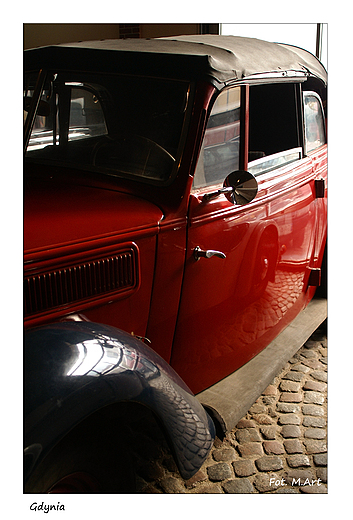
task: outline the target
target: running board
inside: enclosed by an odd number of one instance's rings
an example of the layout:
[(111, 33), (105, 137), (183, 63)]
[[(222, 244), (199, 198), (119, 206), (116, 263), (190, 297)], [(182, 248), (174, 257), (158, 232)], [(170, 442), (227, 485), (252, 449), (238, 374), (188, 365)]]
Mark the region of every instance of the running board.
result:
[(260, 353), (239, 369), (211, 387), (201, 392), (196, 396), (203, 406), (209, 409), (211, 414), (220, 425), (224, 433), (234, 428), (239, 421), (248, 411), (252, 405), (293, 356), (304, 344), (327, 317), (327, 299), (319, 298), (314, 298), (302, 312)]

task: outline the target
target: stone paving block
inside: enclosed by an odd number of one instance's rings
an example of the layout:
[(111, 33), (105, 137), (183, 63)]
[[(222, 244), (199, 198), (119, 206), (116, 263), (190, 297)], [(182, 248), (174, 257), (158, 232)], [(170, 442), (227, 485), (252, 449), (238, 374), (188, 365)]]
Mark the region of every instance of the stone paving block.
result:
[(212, 481), (223, 481), (223, 480), (231, 478), (233, 476), (232, 473), (231, 467), (226, 463), (218, 463), (207, 467), (207, 471), (209, 479)]
[(320, 478), (322, 482), (327, 483), (327, 467), (321, 467), (317, 469), (317, 478)]
[(280, 384), (280, 390), (283, 392), (297, 392), (300, 390), (301, 384), (302, 383), (294, 381), (286, 380), (282, 380)]
[(258, 414), (254, 416), (255, 421), (259, 424), (267, 425), (272, 424), (273, 424), (273, 419), (266, 414)]
[(299, 488), (301, 493), (308, 494), (327, 494), (327, 486), (326, 486), (322, 484), (320, 486), (316, 485), (307, 485)]
[(327, 373), (323, 371), (316, 370), (311, 372), (311, 376), (315, 379), (322, 382), (327, 382)]
[(281, 415), (278, 419), (278, 423), (281, 425), (285, 425), (289, 424), (296, 425), (300, 425), (301, 420), (299, 416), (295, 414), (284, 414), (286, 415)]
[(274, 385), (269, 385), (265, 390), (262, 395), (271, 396), (276, 396), (278, 391), (276, 386)]
[(249, 412), (251, 414), (258, 414), (266, 412), (266, 406), (263, 405), (263, 404), (256, 402), (250, 407)]
[(288, 466), (293, 467), (291, 468), (306, 467), (310, 467), (310, 461), (308, 456), (300, 454), (301, 455), (297, 454), (295, 455), (291, 455), (286, 458)]
[(309, 469), (290, 469), (284, 473), (283, 477), (285, 481), (288, 485), (295, 486), (300, 486), (300, 484), (304, 484), (304, 482), (308, 480), (311, 482), (317, 479), (314, 472), (311, 468)]
[(220, 494), (222, 493), (222, 489), (220, 485), (216, 483), (204, 482), (206, 483), (203, 483), (199, 486), (194, 489), (190, 490), (189, 492), (193, 494), (197, 493), (200, 494)]
[(307, 359), (316, 359), (318, 358), (318, 354), (315, 352), (309, 350), (307, 351), (303, 350), (301, 353), (301, 356), (305, 357)]
[(307, 453), (310, 454), (324, 453), (327, 452), (327, 445), (325, 441), (319, 440), (315, 440), (307, 439), (309, 440), (304, 440), (304, 444), (306, 448)]
[(322, 368), (322, 365), (319, 360), (315, 359), (303, 359), (302, 362), (302, 364), (312, 369), (318, 369)]
[(303, 397), (301, 393), (293, 392), (283, 392), (280, 397), (280, 402), (296, 403), (300, 403), (303, 399)]
[(327, 464), (327, 453), (321, 453), (313, 456), (313, 458), (315, 465), (320, 466), (326, 466)]
[(305, 431), (304, 436), (305, 438), (314, 439), (323, 439), (326, 437), (326, 433), (325, 429), (319, 428), (309, 428)]
[(318, 392), (325, 392), (327, 389), (327, 384), (323, 382), (314, 381), (310, 380), (307, 380), (305, 383), (304, 387), (303, 385), (303, 390), (308, 390)]
[(225, 462), (234, 460), (236, 457), (236, 452), (234, 448), (224, 448), (220, 449), (214, 450), (212, 455), (215, 461), (218, 462)]
[(273, 473), (267, 474), (260, 473), (255, 476), (253, 483), (256, 489), (261, 493), (277, 490), (275, 489), (279, 487), (274, 484), (277, 482), (281, 482), (281, 479), (277, 474)]
[(275, 418), (279, 417), (278, 416), (277, 412), (276, 412), (274, 407), (268, 407), (268, 416), (275, 419)]
[(266, 405), (272, 405), (274, 402), (275, 404), (276, 398), (277, 400), (276, 396), (264, 396), (263, 399), (263, 403)]
[(299, 382), (302, 381), (305, 376), (305, 374), (304, 373), (291, 370), (286, 374), (283, 377), (283, 379), (295, 381)]
[(301, 436), (301, 431), (299, 427), (300, 426), (292, 425), (286, 425), (282, 427), (281, 432), (281, 433), (284, 438), (297, 438)]
[(214, 443), (214, 448), (222, 448), (224, 446), (222, 440), (220, 438), (216, 437)]
[(261, 437), (259, 435), (258, 431), (254, 428), (250, 428), (248, 429), (241, 429), (235, 433), (236, 440), (241, 444), (243, 444), (249, 442), (257, 442), (261, 441)]
[(296, 371), (301, 372), (305, 374), (306, 374), (310, 372), (310, 368), (304, 364), (299, 364), (301, 365), (296, 365), (295, 368)]
[(278, 412), (287, 413), (297, 413), (300, 411), (300, 407), (298, 404), (284, 403), (278, 402), (276, 406), (276, 408)]
[(325, 418), (323, 417), (319, 417), (305, 416), (303, 419), (303, 426), (308, 427), (315, 427), (322, 428), (326, 426), (327, 422)]
[(233, 480), (229, 480), (222, 485), (223, 489), (227, 493), (250, 494), (255, 492), (254, 488), (252, 484), (249, 480), (245, 478), (240, 478), (242, 479)]
[(246, 419), (244, 418), (240, 420), (236, 426), (236, 428), (242, 429), (243, 428), (251, 428), (256, 426), (256, 423), (252, 420)]
[(276, 437), (277, 427), (273, 425), (274, 426), (264, 426), (260, 428), (261, 433), (265, 439), (272, 440), (274, 440)]
[(168, 477), (163, 478), (165, 479), (160, 480), (159, 484), (166, 494), (167, 493), (172, 493), (174, 494), (179, 493), (177, 494), (182, 493), (181, 494), (186, 492), (184, 487), (180, 480), (175, 478), (175, 477), (170, 476)]
[(305, 392), (304, 393), (304, 397), (303, 401), (304, 403), (317, 404), (323, 404), (325, 399), (324, 395), (322, 393), (313, 391), (307, 391)]
[(281, 458), (276, 456), (265, 456), (255, 461), (256, 466), (259, 470), (260, 471), (274, 471), (278, 470), (283, 469), (283, 462)]
[(283, 445), (278, 441), (274, 440), (270, 440), (268, 441), (264, 441), (263, 444), (264, 451), (269, 455), (273, 454), (275, 455), (279, 455), (285, 453), (285, 451)]
[(250, 442), (237, 446), (237, 448), (239, 452), (242, 457), (249, 457), (254, 456), (263, 455), (263, 451), (262, 448), (261, 443), (255, 442)]
[(257, 472), (253, 461), (251, 460), (237, 460), (232, 463), (233, 468), (234, 472), (237, 477), (246, 477), (252, 475)]
[(279, 487), (275, 493), (276, 494), (299, 494), (299, 490), (295, 488), (293, 488), (287, 485), (283, 486)]
[(186, 481), (185, 480), (185, 485), (187, 488), (191, 488), (195, 486), (198, 483), (207, 480), (207, 476), (206, 472), (202, 469), (200, 469), (195, 475)]
[(317, 416), (321, 416), (325, 415), (325, 411), (323, 407), (318, 405), (307, 404), (303, 404), (302, 407), (302, 413), (305, 415)]
[(302, 444), (301, 443), (298, 439), (288, 439), (283, 442), (284, 447), (288, 454), (300, 453), (298, 454), (304, 453), (304, 449)]

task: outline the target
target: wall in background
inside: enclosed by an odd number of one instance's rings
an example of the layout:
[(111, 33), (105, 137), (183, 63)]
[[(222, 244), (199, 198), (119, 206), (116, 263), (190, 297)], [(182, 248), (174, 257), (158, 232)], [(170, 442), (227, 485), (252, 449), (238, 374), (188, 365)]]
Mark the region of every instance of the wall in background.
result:
[(24, 24), (24, 49), (53, 44), (66, 43), (76, 41), (93, 40), (105, 38), (119, 38), (119, 24), (52, 24)]
[(182, 34), (198, 34), (201, 32), (209, 32), (218, 30), (218, 24), (24, 24), (24, 48), (27, 49), (47, 45), (80, 41), (91, 40), (138, 37), (147, 38), (179, 35)]

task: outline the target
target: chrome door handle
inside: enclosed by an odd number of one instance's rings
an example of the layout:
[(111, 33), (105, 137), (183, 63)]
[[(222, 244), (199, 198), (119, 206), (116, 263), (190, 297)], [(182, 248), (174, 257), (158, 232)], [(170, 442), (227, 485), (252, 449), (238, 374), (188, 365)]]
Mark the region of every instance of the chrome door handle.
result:
[(194, 257), (197, 262), (201, 257), (204, 258), (210, 258), (214, 256), (224, 259), (226, 258), (226, 255), (222, 252), (214, 250), (202, 250), (198, 245), (194, 250)]

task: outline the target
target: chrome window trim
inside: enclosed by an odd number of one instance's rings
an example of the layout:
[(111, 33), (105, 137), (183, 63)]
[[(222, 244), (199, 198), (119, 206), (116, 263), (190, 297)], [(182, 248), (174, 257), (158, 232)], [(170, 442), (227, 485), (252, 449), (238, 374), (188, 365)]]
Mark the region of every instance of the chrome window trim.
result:
[[(281, 167), (296, 161), (302, 159), (303, 155), (302, 147), (297, 147), (280, 152), (263, 157), (264, 158), (257, 159), (248, 163), (248, 171), (255, 176), (261, 175), (270, 171)], [(297, 157), (277, 165), (270, 166), (258, 172), (254, 171), (259, 166), (266, 163), (277, 159), (284, 158), (291, 155), (294, 155), (297, 154)]]

